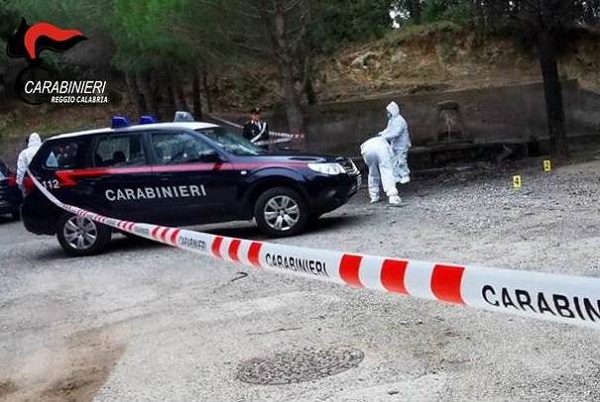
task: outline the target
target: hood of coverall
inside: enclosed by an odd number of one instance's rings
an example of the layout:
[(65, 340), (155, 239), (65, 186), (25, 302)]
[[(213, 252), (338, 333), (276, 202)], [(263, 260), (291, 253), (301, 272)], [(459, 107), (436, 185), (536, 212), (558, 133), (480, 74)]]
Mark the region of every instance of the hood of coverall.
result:
[(38, 133), (33, 133), (29, 136), (28, 143), (28, 148), (35, 147), (39, 147), (41, 144), (42, 143), (41, 138)]
[(397, 103), (393, 102), (392, 102), (387, 105), (386, 110), (388, 111), (392, 118), (399, 116), (400, 112), (400, 109)]

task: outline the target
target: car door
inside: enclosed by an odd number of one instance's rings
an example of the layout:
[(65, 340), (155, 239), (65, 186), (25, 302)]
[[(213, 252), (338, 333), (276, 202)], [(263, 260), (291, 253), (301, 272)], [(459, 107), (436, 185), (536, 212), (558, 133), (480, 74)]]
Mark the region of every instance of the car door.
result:
[(196, 224), (208, 222), (217, 222), (235, 217), (238, 187), (238, 176), (225, 156), (210, 145), (197, 134), (192, 132), (175, 130), (151, 132), (148, 139), (156, 161), (153, 167), (153, 175), (159, 179), (158, 194), (163, 200), (161, 214), (170, 222), (181, 224)]
[(137, 221), (148, 221), (160, 211), (161, 206), (152, 189), (155, 183), (152, 176), (152, 170), (147, 157), (148, 152), (145, 145), (144, 132), (135, 132), (133, 133), (114, 133), (98, 136), (90, 153), (91, 167), (81, 172), (81, 183), (86, 184), (80, 191), (87, 188), (95, 202), (108, 215), (116, 218)]

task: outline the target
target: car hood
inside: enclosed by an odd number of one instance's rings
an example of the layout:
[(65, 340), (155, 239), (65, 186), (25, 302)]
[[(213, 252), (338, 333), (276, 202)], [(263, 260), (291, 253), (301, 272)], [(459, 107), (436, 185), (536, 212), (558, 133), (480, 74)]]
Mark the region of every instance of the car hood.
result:
[(340, 157), (323, 154), (314, 154), (288, 153), (278, 152), (255, 156), (245, 156), (235, 158), (240, 162), (251, 162), (274, 163), (318, 163), (335, 162), (340, 160)]

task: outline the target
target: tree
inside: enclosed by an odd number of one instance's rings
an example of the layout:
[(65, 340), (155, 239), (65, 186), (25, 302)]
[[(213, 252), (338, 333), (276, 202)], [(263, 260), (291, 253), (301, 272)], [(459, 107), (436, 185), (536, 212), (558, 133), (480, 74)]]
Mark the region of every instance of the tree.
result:
[[(562, 93), (562, 87), (559, 74), (558, 59), (560, 52), (568, 47), (576, 32), (590, 28), (590, 24), (597, 24), (600, 16), (599, 9), (597, 1), (578, 0), (569, 1), (559, 0), (513, 0), (504, 2), (504, 9), (506, 14), (496, 14), (496, 18), (504, 18), (507, 24), (507, 28), (525, 42), (530, 43), (536, 48), (544, 83), (544, 88), (550, 143), (551, 154), (559, 160), (568, 160), (569, 152), (565, 123), (565, 116)], [(498, 13), (498, 6), (492, 11)]]
[(344, 0), (322, 0), (317, 3), (313, 19), (309, 27), (308, 39), (312, 46), (320, 53), (331, 53), (350, 43), (382, 36), (391, 29), (391, 22), (390, 11), (392, 7), (389, 0), (355, 0), (351, 2)]
[[(210, 44), (205, 43), (205, 38), (201, 35), (203, 28), (198, 26), (196, 21), (189, 21), (182, 31), (188, 32), (188, 38), (200, 38), (200, 43), (187, 42), (201, 53), (210, 56), (213, 60), (226, 57), (233, 60), (236, 68), (243, 71), (246, 65), (258, 61), (276, 66), (279, 74), (279, 85), (290, 131), (297, 133), (303, 132), (304, 124), (301, 106), (301, 102), (305, 72), (310, 70), (307, 65), (310, 61), (309, 52), (306, 46), (307, 29), (313, 16), (315, 0), (215, 0), (195, 3), (190, 3), (190, 15), (198, 15), (208, 8), (215, 17), (216, 25), (212, 28), (215, 35), (211, 36)], [(208, 48), (206, 52), (202, 51), (204, 44)]]
[(421, 24), (422, 9), (422, 5), (420, 0), (405, 0), (404, 3), (409, 16), (413, 22), (413, 23), (417, 24)]
[[(269, 64), (277, 68), (279, 75), (279, 86), (288, 121), (288, 127), (291, 132), (303, 132), (304, 126), (301, 103), (305, 100), (310, 104), (316, 102), (316, 96), (312, 85), (316, 59), (319, 55), (331, 53), (348, 42), (364, 39), (374, 35), (381, 35), (387, 29), (391, 29), (391, 21), (389, 16), (390, 2), (386, 0), (359, 0), (351, 2), (339, 0), (216, 0), (200, 2), (191, 7), (199, 9), (210, 6), (213, 12), (221, 15), (215, 19), (220, 22), (215, 30), (218, 34), (218, 41), (226, 41), (223, 46), (235, 61), (235, 67), (242, 70), (248, 65), (257, 63)], [(189, 24), (186, 29), (192, 32), (199, 32), (198, 24)], [(196, 39), (202, 35), (196, 34)]]

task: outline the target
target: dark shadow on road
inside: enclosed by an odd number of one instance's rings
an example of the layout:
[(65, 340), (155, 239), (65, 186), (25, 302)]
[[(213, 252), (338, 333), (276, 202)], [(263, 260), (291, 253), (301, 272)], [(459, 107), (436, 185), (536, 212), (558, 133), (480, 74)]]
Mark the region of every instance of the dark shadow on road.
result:
[(0, 215), (0, 225), (4, 224), (15, 223), (19, 222), (19, 220), (16, 220), (10, 217), (10, 215)]
[(31, 260), (35, 261), (44, 262), (51, 260), (67, 260), (71, 258), (64, 253), (60, 245), (56, 241), (56, 246), (51, 248), (47, 250), (42, 250), (38, 252), (31, 255)]
[[(308, 235), (336, 230), (341, 227), (359, 226), (368, 217), (357, 215), (344, 215), (346, 216), (323, 217), (309, 225), (306, 232), (302, 235)], [(205, 232), (208, 233), (221, 236), (263, 241), (269, 241), (270, 238), (261, 233), (256, 225), (250, 225), (252, 226), (232, 227), (220, 228), (216, 227), (212, 227)]]
[[(168, 246), (139, 237), (125, 237), (121, 235), (114, 235), (105, 252), (106, 253), (133, 252), (143, 250), (148, 250), (168, 247)], [(56, 241), (56, 247), (53, 247), (47, 250), (43, 250), (31, 255), (32, 260), (41, 262), (51, 260), (68, 260), (76, 257), (68, 256)], [(89, 257), (78, 257), (81, 258), (94, 258), (98, 256), (91, 256)]]
[(113, 235), (112, 240), (107, 249), (107, 252), (112, 252), (135, 251), (168, 247), (167, 245), (136, 236), (129, 236)]

